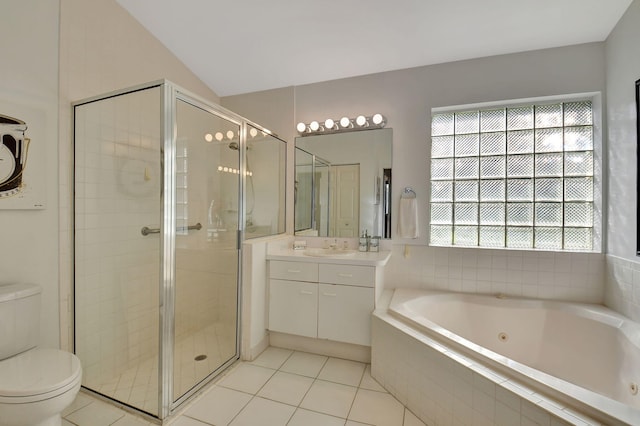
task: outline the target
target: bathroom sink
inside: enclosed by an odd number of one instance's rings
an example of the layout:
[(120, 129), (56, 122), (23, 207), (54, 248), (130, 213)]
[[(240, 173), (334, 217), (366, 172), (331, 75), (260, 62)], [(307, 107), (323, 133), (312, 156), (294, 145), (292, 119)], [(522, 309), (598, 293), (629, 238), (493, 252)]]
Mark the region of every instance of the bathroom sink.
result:
[(352, 256), (358, 251), (354, 250), (334, 249), (328, 248), (330, 249), (316, 248), (311, 248), (304, 251), (304, 255), (314, 257), (345, 257)]

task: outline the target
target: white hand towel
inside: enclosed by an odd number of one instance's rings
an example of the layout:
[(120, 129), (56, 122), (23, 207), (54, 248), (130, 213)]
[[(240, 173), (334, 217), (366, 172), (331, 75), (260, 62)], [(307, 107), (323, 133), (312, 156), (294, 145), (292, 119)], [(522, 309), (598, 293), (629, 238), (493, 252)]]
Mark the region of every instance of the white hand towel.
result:
[(398, 223), (397, 228), (399, 237), (404, 238), (418, 238), (418, 207), (416, 198), (400, 198)]

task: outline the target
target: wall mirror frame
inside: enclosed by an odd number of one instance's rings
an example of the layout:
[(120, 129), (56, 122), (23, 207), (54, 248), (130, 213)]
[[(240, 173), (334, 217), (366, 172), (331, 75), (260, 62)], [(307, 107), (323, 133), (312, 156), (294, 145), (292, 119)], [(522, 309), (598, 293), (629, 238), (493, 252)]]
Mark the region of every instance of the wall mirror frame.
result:
[[(636, 151), (637, 159), (636, 163), (637, 167), (640, 166), (640, 78), (635, 83), (635, 92), (636, 114), (636, 134), (637, 138), (636, 141), (637, 147)], [(636, 213), (637, 217), (636, 224), (636, 256), (640, 256), (640, 171), (637, 171), (636, 182), (636, 202), (637, 206)]]
[(327, 134), (299, 137), (295, 141), (296, 151), (295, 168), (294, 210), (295, 236), (314, 236), (334, 238), (346, 238), (357, 237), (366, 231), (370, 235), (391, 239), (392, 162), (392, 145), (393, 133), (391, 128)]

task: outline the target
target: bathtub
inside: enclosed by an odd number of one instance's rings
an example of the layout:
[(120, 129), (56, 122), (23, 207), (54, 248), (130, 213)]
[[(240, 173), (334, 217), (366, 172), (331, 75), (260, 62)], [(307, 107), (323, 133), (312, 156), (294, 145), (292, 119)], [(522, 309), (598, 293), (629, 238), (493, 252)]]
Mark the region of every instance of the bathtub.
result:
[[(637, 391), (640, 380), (640, 325), (602, 306), (505, 297), (395, 289), (386, 310), (377, 310), (373, 317), (413, 338), (410, 343), (391, 342), (399, 351), (412, 351), (416, 341), (428, 345), (434, 353), (426, 357), (444, 356), (436, 370), (424, 374), (441, 393), (450, 393), (452, 398), (433, 396), (432, 412), (423, 412), (422, 421), (435, 424), (457, 424), (454, 404), (456, 400), (456, 380), (468, 373), (458, 373), (461, 367), (471, 368), (493, 385), (482, 385), (489, 390), (478, 397), (499, 395), (495, 401), (484, 402), (494, 408), (482, 408), (473, 395), (467, 398), (472, 410), (484, 411), (486, 422), (500, 423), (495, 417), (499, 409), (516, 411), (526, 403), (570, 424), (625, 424), (640, 425), (640, 396)], [(398, 337), (381, 337), (380, 326), (374, 325), (372, 373), (379, 376), (381, 382), (394, 381), (375, 358), (384, 358), (376, 348), (376, 344), (390, 344), (383, 339)], [(408, 384), (386, 383), (400, 394), (404, 388), (409, 395), (399, 395), (406, 405), (412, 398), (411, 391), (417, 389), (411, 372), (406, 372)], [(509, 389), (526, 402), (509, 403), (509, 399), (502, 392)], [(422, 361), (409, 355), (404, 364), (414, 363), (413, 369), (420, 370)], [(415, 401), (416, 411), (427, 410), (419, 401)], [(452, 407), (451, 422), (447, 421), (447, 406)], [(451, 377), (440, 377), (447, 369), (454, 373)], [(437, 393), (430, 390), (420, 390), (422, 394)], [(450, 361), (458, 365), (451, 368)], [(444, 420), (438, 421), (438, 413)]]

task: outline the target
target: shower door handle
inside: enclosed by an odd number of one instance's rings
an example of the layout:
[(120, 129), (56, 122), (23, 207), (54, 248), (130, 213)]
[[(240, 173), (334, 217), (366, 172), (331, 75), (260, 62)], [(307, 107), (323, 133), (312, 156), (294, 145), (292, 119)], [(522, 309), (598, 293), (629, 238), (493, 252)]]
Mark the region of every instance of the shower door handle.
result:
[[(146, 226), (145, 226), (141, 229), (141, 233), (144, 237), (145, 236), (152, 234), (160, 233), (160, 228), (150, 228)], [(201, 223), (197, 223), (194, 225), (189, 225), (191, 226), (177, 228), (177, 231), (200, 230), (202, 227)]]

